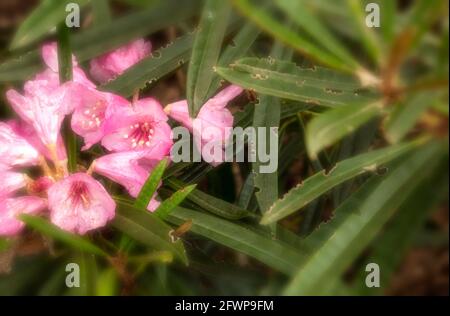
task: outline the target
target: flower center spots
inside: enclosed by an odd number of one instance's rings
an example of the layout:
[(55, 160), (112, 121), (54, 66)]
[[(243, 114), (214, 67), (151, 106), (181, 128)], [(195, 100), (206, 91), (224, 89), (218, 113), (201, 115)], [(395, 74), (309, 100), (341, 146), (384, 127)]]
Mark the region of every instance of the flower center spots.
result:
[(76, 206), (80, 204), (81, 203), (85, 209), (88, 207), (90, 203), (90, 199), (88, 187), (87, 187), (86, 183), (85, 183), (81, 181), (76, 181), (72, 183), (69, 194), (69, 198), (71, 199), (72, 205)]
[(150, 146), (150, 142), (153, 137), (154, 133), (154, 130), (151, 125), (147, 122), (140, 122), (142, 123), (137, 123), (130, 126), (130, 134), (125, 134), (124, 137), (126, 139), (130, 139), (132, 148), (147, 146), (148, 147)]
[(106, 104), (103, 100), (99, 100), (89, 107), (83, 112), (85, 120), (83, 122), (83, 126), (85, 129), (89, 129), (95, 127), (99, 127), (104, 119), (105, 115), (106, 108)]

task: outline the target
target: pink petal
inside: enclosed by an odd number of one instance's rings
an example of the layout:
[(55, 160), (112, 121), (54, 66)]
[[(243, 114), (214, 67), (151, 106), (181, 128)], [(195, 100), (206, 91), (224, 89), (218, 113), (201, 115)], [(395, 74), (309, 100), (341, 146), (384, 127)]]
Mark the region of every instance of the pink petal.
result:
[(81, 149), (85, 150), (90, 148), (91, 146), (100, 141), (105, 134), (104, 126), (107, 119), (121, 107), (131, 107), (130, 103), (125, 99), (117, 95), (88, 88), (82, 85), (76, 85), (73, 91), (74, 91), (77, 101), (74, 112), (72, 116), (71, 125), (73, 131), (84, 138), (85, 146)]
[(56, 88), (47, 81), (43, 80), (27, 81), (24, 88), (25, 92), (25, 96), (20, 96), (16, 91), (12, 90), (7, 91), (7, 97), (12, 106), (23, 120), (33, 126), (37, 134), (41, 140), (46, 146), (51, 145), (56, 146), (61, 125), (65, 115), (70, 111), (69, 106), (66, 102), (70, 87), (65, 85)]
[(92, 177), (84, 173), (76, 173), (54, 184), (48, 191), (48, 198), (50, 213), (50, 218), (53, 223), (63, 229), (74, 233), (83, 234), (91, 230), (105, 226), (108, 221), (114, 218), (116, 205), (114, 201), (102, 185)]
[(150, 54), (151, 50), (151, 43), (141, 39), (139, 39), (127, 45), (105, 54), (92, 60), (90, 64), (90, 73), (98, 82), (104, 83), (112, 79), (121, 74), (126, 70)]
[[(189, 117), (187, 100), (185, 100), (173, 103), (166, 106), (165, 111), (171, 118), (177, 121), (196, 135), (200, 135), (200, 138), (194, 136), (194, 142), (200, 151), (204, 144), (211, 141), (216, 141), (220, 143), (222, 148), (224, 147), (227, 139), (229, 138), (234, 119), (232, 114), (226, 107), (229, 102), (244, 90), (240, 87), (235, 85), (231, 85), (221, 91), (215, 96), (207, 101), (200, 110), (197, 118), (193, 119)], [(213, 165), (217, 165), (223, 162), (224, 155), (224, 151), (222, 150), (218, 153), (213, 152), (208, 155), (202, 152), (204, 159), (208, 161)], [(215, 157), (222, 157), (219, 160)]]
[(102, 141), (102, 145), (110, 151), (131, 151), (142, 150), (147, 151), (159, 147), (164, 151), (167, 156), (173, 143), (171, 135), (171, 129), (165, 120), (166, 116), (162, 114), (162, 109), (159, 103), (146, 99), (142, 102), (138, 102), (137, 106), (130, 108), (122, 108), (115, 112), (105, 123), (105, 135)]
[[(40, 154), (44, 156), (51, 161), (54, 158), (47, 147), (41, 141), (33, 127), (25, 123), (17, 121), (10, 121), (10, 126), (12, 126), (15, 132), (22, 137), (36, 149)], [(56, 151), (57, 149), (57, 158), (61, 161), (67, 160), (67, 155), (65, 145), (61, 135), (58, 135), (57, 146)]]
[(47, 204), (45, 200), (37, 197), (27, 196), (23, 197), (13, 198), (0, 199), (0, 236), (13, 236), (19, 233), (25, 226), (23, 222), (16, 218), (21, 214), (37, 214), (41, 211), (46, 208)]
[(17, 133), (14, 129), (14, 123), (8, 123), (0, 122), (0, 165), (4, 165), (4, 169), (8, 169), (12, 167), (19, 166), (25, 166), (34, 165), (39, 162), (39, 154), (37, 150), (23, 137)]
[[(51, 42), (53, 43), (44, 44), (41, 49), (41, 54), (44, 61), (47, 66), (54, 72), (58, 72), (58, 62), (57, 47), (57, 43), (55, 42)], [(72, 66), (75, 67), (77, 66), (77, 62), (76, 58), (72, 55)]]
[(145, 156), (145, 152), (135, 152), (123, 152), (106, 155), (95, 160), (94, 165), (94, 171), (125, 187), (129, 191), (130, 195), (137, 196), (149, 175), (150, 171), (139, 164), (139, 160)]
[(0, 199), (4, 198), (24, 187), (27, 185), (27, 179), (25, 175), (21, 173), (14, 172), (8, 171), (0, 171), (0, 177), (2, 180), (2, 184), (0, 187)]

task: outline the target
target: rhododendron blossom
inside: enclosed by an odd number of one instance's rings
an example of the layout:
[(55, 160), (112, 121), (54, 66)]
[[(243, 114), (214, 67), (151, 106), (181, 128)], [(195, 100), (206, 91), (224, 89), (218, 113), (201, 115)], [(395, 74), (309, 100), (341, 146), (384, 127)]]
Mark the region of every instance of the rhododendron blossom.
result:
[(8, 171), (0, 171), (0, 179), (2, 180), (2, 184), (0, 187), (0, 199), (7, 196), (24, 187), (27, 185), (27, 178), (24, 174), (16, 172)]
[(37, 214), (42, 211), (46, 208), (46, 201), (42, 198), (31, 196), (23, 196), (25, 197), (9, 198), (0, 198), (0, 236), (11, 236), (15, 235), (21, 231), (24, 227), (24, 223), (18, 219), (18, 216), (22, 214)]
[[(59, 71), (58, 60), (57, 45), (55, 42), (43, 45), (41, 52), (42, 57), (44, 61), (48, 68), (42, 72), (36, 75), (35, 80), (44, 80), (48, 81), (51, 85), (55, 86), (59, 86)], [(76, 58), (72, 54), (72, 69), (73, 77), (72, 81), (93, 89), (97, 86), (93, 82), (89, 80), (84, 72), (78, 65)]]
[(25, 166), (38, 164), (39, 159), (39, 152), (23, 137), (16, 132), (14, 128), (14, 122), (5, 123), (0, 121), (0, 170), (5, 169), (9, 169), (16, 166)]
[(88, 88), (82, 85), (74, 85), (74, 95), (76, 95), (78, 99), (72, 116), (71, 125), (74, 132), (84, 138), (85, 146), (81, 149), (85, 150), (90, 148), (91, 146), (100, 141), (105, 134), (105, 129), (104, 129), (106, 120), (121, 107), (131, 107), (131, 104), (125, 99), (117, 95)]
[(151, 50), (151, 43), (142, 39), (138, 39), (125, 46), (119, 48), (94, 59), (90, 63), (90, 73), (99, 83), (104, 83), (112, 79), (121, 74), (126, 70), (150, 54)]
[(68, 101), (68, 96), (70, 92), (70, 85), (62, 85), (56, 88), (49, 84), (49, 82), (44, 80), (37, 80), (35, 81), (28, 81), (25, 85), (24, 90), (25, 92), (23, 96), (14, 90), (7, 91), (7, 99), (13, 107), (16, 112), (24, 121), (33, 126), (37, 134), (44, 144), (56, 153), (56, 146), (62, 122), (65, 116), (72, 110)]
[(114, 201), (102, 185), (96, 180), (90, 176), (84, 173), (76, 173), (65, 178), (57, 182), (50, 187), (48, 191), (48, 200), (51, 222), (65, 230), (80, 234), (84, 234), (89, 231), (104, 226), (110, 220), (114, 218), (116, 205)]
[(109, 150), (114, 151), (152, 151), (156, 154), (163, 156), (168, 154), (172, 145), (171, 129), (167, 122), (168, 118), (161, 106), (154, 98), (146, 98), (134, 102), (132, 107), (123, 107), (118, 109), (107, 121), (105, 125), (105, 135), (102, 140), (102, 145)]
[[(152, 151), (135, 151), (114, 153), (100, 157), (93, 162), (93, 170), (97, 173), (106, 177), (115, 182), (124, 186), (132, 197), (137, 197), (154, 167), (163, 157), (160, 150)], [(160, 203), (155, 200), (156, 193), (150, 203), (148, 208), (150, 211), (154, 211)]]
[(230, 135), (233, 124), (233, 115), (226, 107), (229, 102), (240, 94), (243, 90), (240, 86), (232, 85), (221, 91), (215, 96), (207, 101), (200, 110), (197, 117), (193, 119), (189, 116), (188, 105), (187, 100), (179, 101), (166, 106), (165, 111), (171, 118), (177, 121), (196, 135), (200, 137), (194, 137), (194, 141), (197, 147), (202, 154), (204, 159), (214, 165), (221, 163), (224, 159), (224, 153), (221, 149), (219, 153), (215, 152), (209, 153), (201, 148), (208, 143), (208, 147), (211, 143), (217, 142), (219, 146), (213, 146), (212, 150), (216, 147), (223, 148)]

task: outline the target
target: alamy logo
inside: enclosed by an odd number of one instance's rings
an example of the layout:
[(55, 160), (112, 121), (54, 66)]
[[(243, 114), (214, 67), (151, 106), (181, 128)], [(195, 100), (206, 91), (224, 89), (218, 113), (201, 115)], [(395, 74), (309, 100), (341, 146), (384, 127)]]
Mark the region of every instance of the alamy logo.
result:
[(366, 17), (365, 22), (367, 27), (371, 28), (376, 27), (380, 27), (380, 8), (378, 4), (376, 3), (368, 3), (365, 8), (365, 10), (368, 14)]
[(79, 288), (80, 286), (80, 268), (78, 264), (74, 263), (70, 263), (66, 265), (65, 270), (67, 272), (69, 272), (66, 277), (65, 282), (67, 287), (70, 288)]
[(378, 264), (374, 263), (370, 263), (366, 265), (365, 272), (369, 272), (365, 280), (366, 286), (369, 288), (379, 288), (380, 286), (380, 268)]
[(80, 26), (80, 8), (78, 4), (76, 3), (68, 3), (66, 6), (65, 11), (69, 13), (66, 17), (65, 22), (67, 27), (72, 28), (76, 27), (79, 28)]

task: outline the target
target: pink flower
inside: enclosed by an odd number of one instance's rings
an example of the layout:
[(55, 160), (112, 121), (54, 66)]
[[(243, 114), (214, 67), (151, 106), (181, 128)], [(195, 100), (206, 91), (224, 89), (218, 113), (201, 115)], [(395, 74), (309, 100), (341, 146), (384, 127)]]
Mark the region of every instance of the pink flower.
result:
[(155, 154), (163, 156), (168, 154), (172, 145), (171, 129), (167, 122), (168, 119), (161, 106), (155, 99), (147, 98), (135, 102), (132, 107), (123, 107), (116, 111), (105, 123), (105, 136), (102, 140), (102, 145), (110, 151), (151, 151)]
[[(94, 161), (94, 171), (98, 174), (102, 175), (119, 184), (125, 187), (132, 197), (137, 197), (155, 165), (163, 158), (160, 151), (155, 150), (152, 152), (136, 151), (113, 153), (99, 158)], [(160, 203), (155, 200), (156, 194), (154, 195), (148, 207), (149, 211), (154, 211)]]
[(27, 123), (33, 126), (38, 136), (45, 145), (56, 151), (56, 146), (62, 122), (64, 118), (72, 109), (67, 97), (70, 93), (70, 85), (64, 85), (57, 87), (52, 86), (48, 81), (44, 80), (27, 81), (24, 88), (26, 94), (22, 95), (12, 89), (7, 91), (6, 95), (8, 100), (18, 115)]
[(24, 138), (15, 131), (12, 123), (8, 123), (0, 122), (0, 170), (3, 170), (18, 166), (25, 166), (34, 165), (39, 162), (39, 154), (37, 150)]
[[(59, 70), (57, 50), (57, 43), (53, 42), (42, 46), (41, 53), (43, 59), (48, 68), (44, 71), (37, 75), (36, 74), (35, 80), (45, 80), (49, 81), (52, 85), (59, 86)], [(72, 54), (72, 62), (73, 82), (78, 83), (90, 88), (95, 88), (96, 86), (93, 82), (89, 80), (82, 69), (78, 65), (76, 58)]]
[[(196, 135), (200, 135), (200, 138), (194, 137), (194, 141), (197, 147), (200, 151), (204, 144), (213, 141), (218, 141), (223, 148), (230, 135), (231, 129), (233, 126), (233, 115), (226, 107), (229, 102), (244, 90), (240, 87), (235, 85), (231, 85), (224, 89), (215, 96), (207, 101), (201, 108), (197, 117), (193, 120), (189, 115), (188, 108), (188, 104), (186, 100), (179, 101), (166, 106), (165, 111), (171, 118), (177, 121)], [(206, 158), (204, 152), (202, 152), (205, 160), (210, 161), (214, 165), (221, 163), (224, 157), (223, 152), (210, 154)]]
[(90, 63), (90, 73), (99, 83), (104, 83), (112, 79), (121, 74), (126, 70), (147, 56), (151, 51), (151, 43), (142, 39), (138, 39), (125, 46), (119, 48), (94, 59)]
[(120, 96), (87, 88), (81, 85), (77, 85), (73, 88), (78, 100), (73, 113), (71, 122), (71, 126), (74, 132), (84, 138), (85, 145), (82, 149), (84, 150), (89, 149), (93, 145), (101, 140), (105, 133), (104, 128), (105, 122), (119, 107), (131, 107), (131, 104), (125, 99)]
[(114, 201), (102, 185), (92, 177), (84, 173), (77, 173), (69, 176), (51, 186), (48, 191), (48, 201), (49, 205), (51, 222), (63, 229), (74, 233), (83, 234), (94, 229), (105, 226), (108, 221), (114, 218), (116, 205)]
[(18, 190), (26, 186), (27, 184), (27, 178), (24, 174), (15, 172), (7, 171), (0, 171), (0, 177), (2, 181), (2, 185), (0, 187), (0, 199), (1, 199), (8, 196)]
[(20, 221), (17, 217), (22, 214), (36, 214), (45, 209), (47, 205), (45, 200), (38, 197), (26, 196), (25, 197), (9, 198), (0, 199), (0, 236), (13, 236), (19, 233), (24, 227), (24, 223)]
[[(51, 161), (54, 158), (47, 147), (43, 144), (41, 140), (32, 126), (23, 122), (16, 120), (12, 120), (8, 122), (15, 132), (22, 137), (36, 149), (41, 154)], [(61, 161), (67, 160), (67, 155), (65, 145), (61, 135), (59, 133), (58, 137), (56, 150), (57, 154), (57, 158)]]

